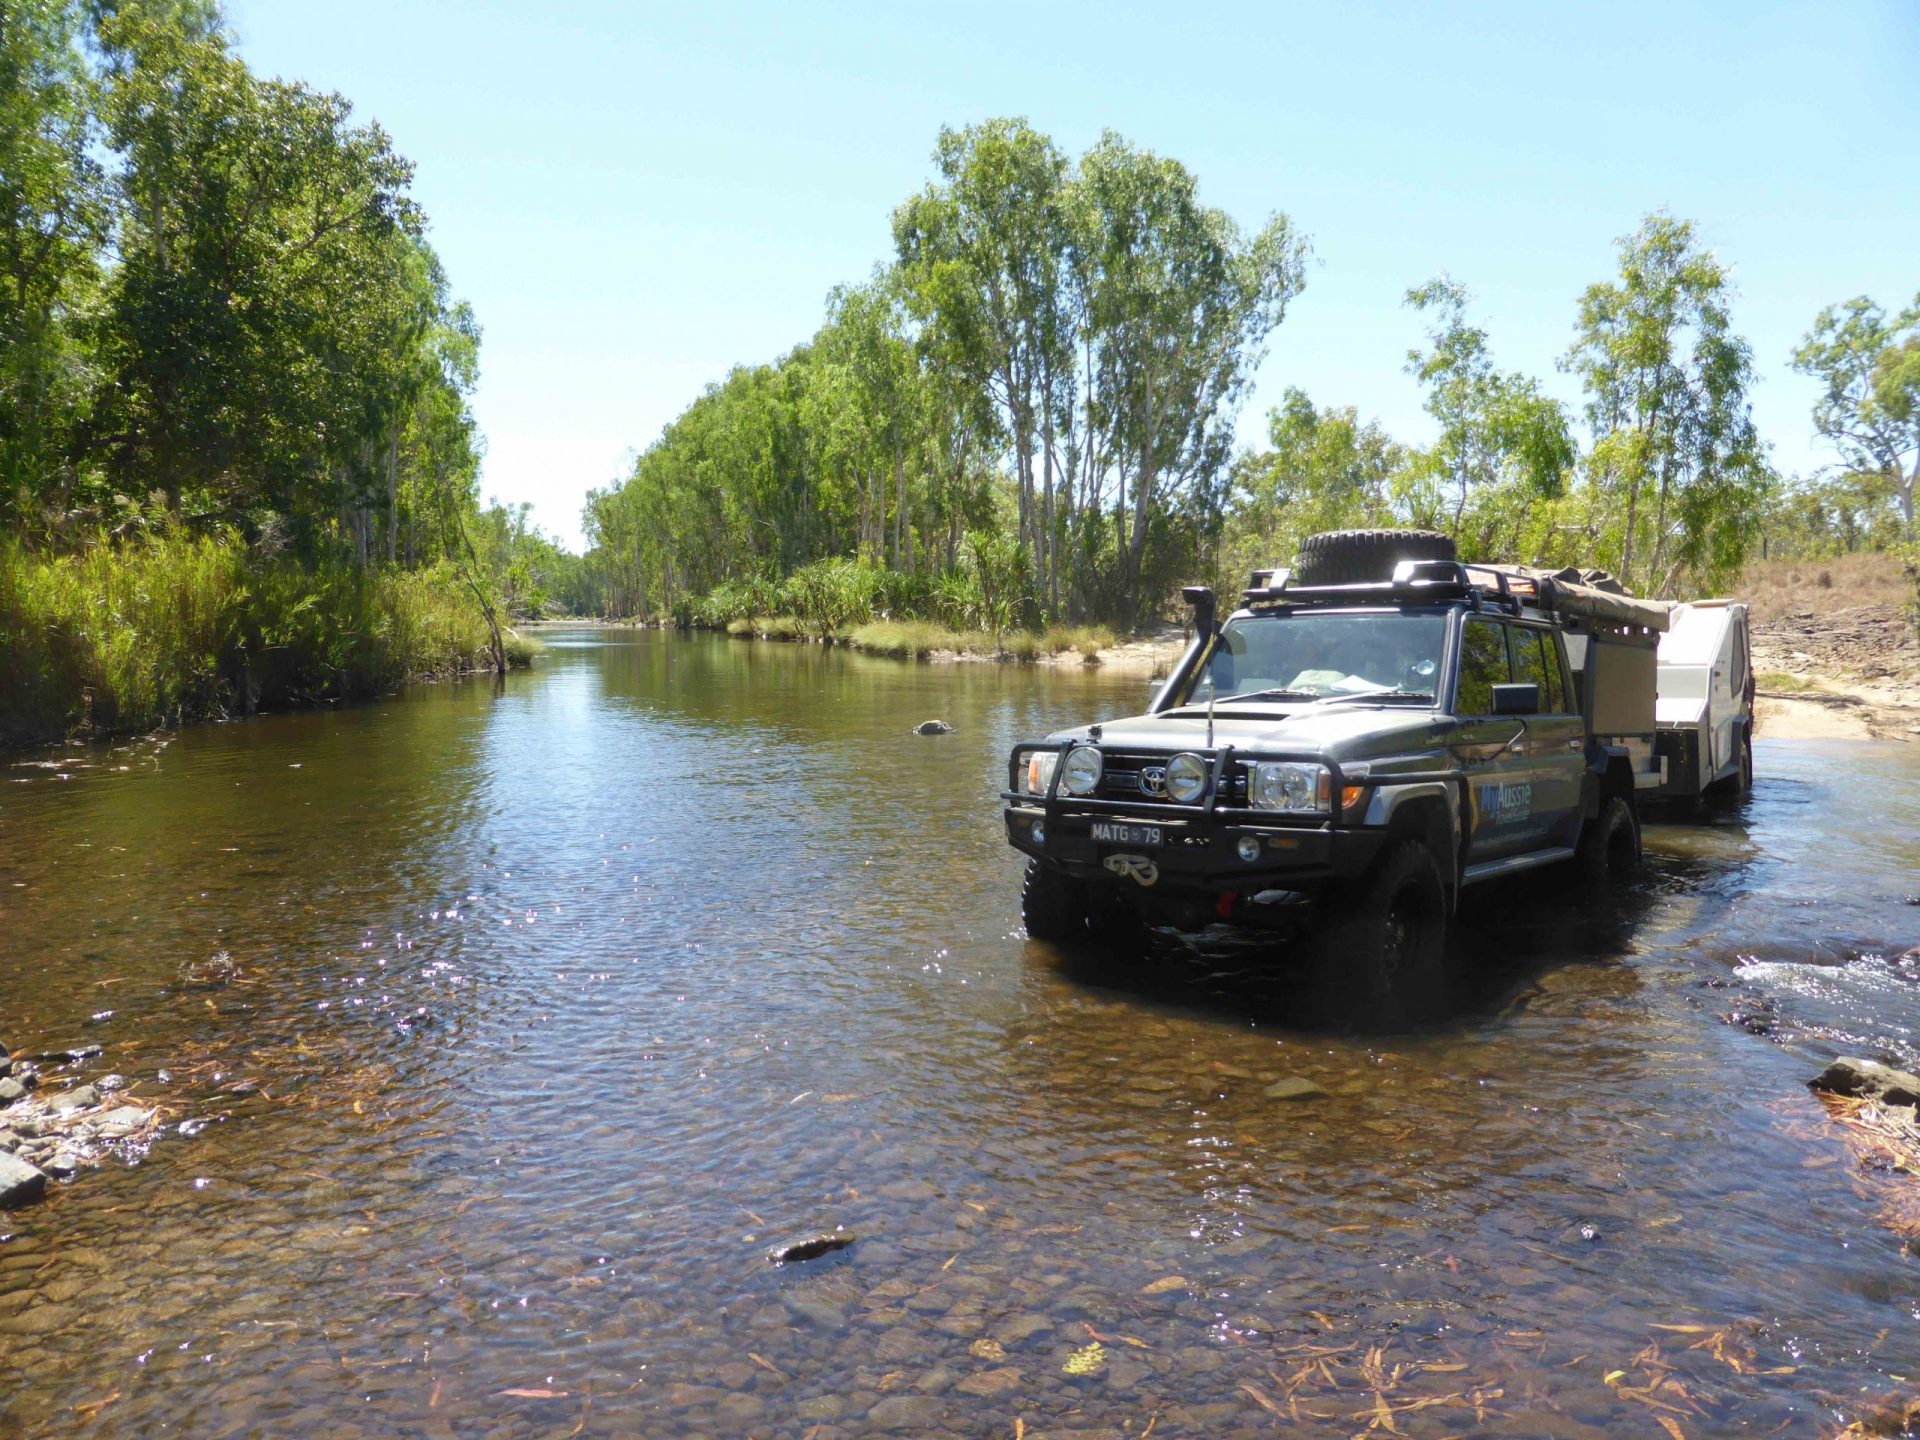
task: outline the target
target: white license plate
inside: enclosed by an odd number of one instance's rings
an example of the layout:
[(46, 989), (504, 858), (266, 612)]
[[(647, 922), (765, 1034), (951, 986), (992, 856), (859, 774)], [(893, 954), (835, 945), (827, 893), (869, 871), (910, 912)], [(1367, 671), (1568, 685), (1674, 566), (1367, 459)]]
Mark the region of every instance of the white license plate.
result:
[(1118, 844), (1137, 847), (1159, 847), (1163, 842), (1162, 826), (1131, 824), (1095, 820), (1091, 824), (1091, 838), (1097, 842)]

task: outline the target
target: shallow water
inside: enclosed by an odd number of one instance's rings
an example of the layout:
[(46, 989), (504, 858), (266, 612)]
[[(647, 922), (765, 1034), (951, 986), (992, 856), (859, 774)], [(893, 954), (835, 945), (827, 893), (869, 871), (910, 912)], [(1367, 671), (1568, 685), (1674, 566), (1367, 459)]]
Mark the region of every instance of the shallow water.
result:
[[(197, 728), (163, 741), (27, 755), (0, 769), (0, 1036), (22, 1051), (84, 1040), (171, 1120), (167, 1135), (0, 1221), (0, 1435), (958, 1435), (1359, 1433), (1524, 1435), (1822, 1433), (1872, 1397), (1920, 1390), (1920, 1276), (1803, 1084), (1836, 1051), (1919, 1059), (1920, 979), (1893, 958), (1920, 938), (1920, 763), (1914, 751), (1760, 741), (1754, 798), (1697, 826), (1649, 825), (1646, 878), (1598, 915), (1533, 882), (1475, 898), (1457, 947), (1477, 973), (1459, 1014), (1422, 1036), (1356, 1039), (1300, 1008), (1274, 953), (1211, 940), (1126, 961), (1025, 942), (994, 797), (1014, 738), (1142, 704), (1145, 683), (1052, 669), (911, 666), (819, 649), (604, 631), (561, 635), (535, 674), (421, 691), (371, 707)], [(769, 1243), (843, 1225), (860, 1241), (823, 1261), (773, 1268)], [(1324, 1084), (1326, 1099), (1278, 1104), (1261, 1091), (1291, 1075)], [(1083, 1378), (1061, 1367), (1097, 1340), (1106, 1364)], [(206, 960), (227, 951), (242, 973), (204, 984)], [(908, 733), (935, 715), (957, 727), (938, 739)]]

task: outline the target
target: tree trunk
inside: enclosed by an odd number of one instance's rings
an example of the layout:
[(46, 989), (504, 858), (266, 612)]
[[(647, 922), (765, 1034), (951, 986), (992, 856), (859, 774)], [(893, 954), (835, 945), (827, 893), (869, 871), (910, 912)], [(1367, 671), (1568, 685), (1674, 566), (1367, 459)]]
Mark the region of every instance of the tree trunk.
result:
[(903, 572), (911, 568), (911, 561), (908, 520), (908, 495), (903, 453), (896, 444), (893, 459), (895, 487), (894, 568)]
[(398, 510), (397, 505), (397, 476), (399, 433), (397, 426), (390, 432), (387, 475), (386, 558), (390, 566), (395, 562), (397, 555)]

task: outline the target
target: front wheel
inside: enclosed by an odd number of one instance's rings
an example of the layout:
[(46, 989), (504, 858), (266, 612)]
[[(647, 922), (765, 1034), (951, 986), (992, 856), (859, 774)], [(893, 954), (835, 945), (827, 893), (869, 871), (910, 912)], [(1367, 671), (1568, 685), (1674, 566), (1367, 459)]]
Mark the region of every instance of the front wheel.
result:
[(1029, 937), (1058, 944), (1086, 938), (1088, 923), (1088, 898), (1085, 884), (1045, 866), (1035, 859), (1029, 859), (1022, 886), (1022, 916)]
[(1405, 840), (1388, 850), (1365, 881), (1328, 899), (1335, 912), (1323, 926), (1316, 943), (1320, 968), (1354, 1008), (1354, 1020), (1367, 1029), (1396, 1029), (1444, 1013), (1447, 1000), (1446, 946), (1447, 932), (1447, 897), (1441, 869), (1430, 848), (1419, 840)]

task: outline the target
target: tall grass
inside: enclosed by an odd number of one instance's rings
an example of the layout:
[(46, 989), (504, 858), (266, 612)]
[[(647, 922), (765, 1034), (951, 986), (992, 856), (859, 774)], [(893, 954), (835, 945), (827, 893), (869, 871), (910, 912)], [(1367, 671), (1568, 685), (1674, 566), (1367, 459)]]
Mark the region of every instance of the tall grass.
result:
[(838, 640), (855, 648), (904, 658), (923, 658), (936, 653), (975, 654), (1031, 662), (1050, 655), (1077, 650), (1088, 663), (1096, 663), (1099, 651), (1114, 644), (1114, 634), (1104, 627), (1052, 627), (1042, 633), (1014, 629), (998, 635), (980, 630), (956, 630), (936, 622), (921, 620), (879, 620), (839, 631)]
[(308, 566), (259, 559), (235, 536), (173, 533), (121, 545), (102, 541), (74, 554), (48, 555), (28, 551), (12, 538), (0, 538), (0, 743), (24, 743), (78, 734), (124, 732), (228, 713), (376, 693), (409, 678), (444, 675), (475, 668), (488, 647), (484, 620), (447, 570), (369, 573), (346, 565)]
[(965, 652), (975, 647), (983, 637), (963, 635), (931, 621), (910, 620), (906, 621), (874, 621), (843, 632), (844, 643), (859, 649), (900, 658), (921, 659), (938, 652)]

